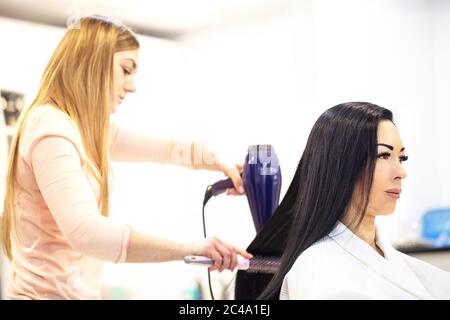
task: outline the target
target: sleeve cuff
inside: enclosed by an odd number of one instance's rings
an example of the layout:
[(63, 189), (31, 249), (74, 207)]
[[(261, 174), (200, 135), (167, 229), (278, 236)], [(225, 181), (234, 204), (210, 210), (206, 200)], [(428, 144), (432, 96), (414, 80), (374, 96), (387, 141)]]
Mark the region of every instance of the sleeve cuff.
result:
[(116, 263), (122, 263), (126, 262), (126, 260), (129, 244), (130, 246), (131, 235), (131, 231), (129, 226), (125, 226), (123, 230), (123, 237), (122, 241), (121, 252), (119, 257)]

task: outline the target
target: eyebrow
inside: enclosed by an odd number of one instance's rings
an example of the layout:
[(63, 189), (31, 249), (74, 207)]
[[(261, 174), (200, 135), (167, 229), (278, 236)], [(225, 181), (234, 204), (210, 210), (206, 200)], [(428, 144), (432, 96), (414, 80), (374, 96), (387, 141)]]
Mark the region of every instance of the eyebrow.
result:
[[(380, 144), (377, 144), (377, 146), (382, 146), (386, 147), (391, 150), (395, 149), (394, 148), (393, 146), (386, 144), (382, 143), (378, 143)], [(400, 152), (404, 151), (405, 149), (405, 147), (401, 148)]]

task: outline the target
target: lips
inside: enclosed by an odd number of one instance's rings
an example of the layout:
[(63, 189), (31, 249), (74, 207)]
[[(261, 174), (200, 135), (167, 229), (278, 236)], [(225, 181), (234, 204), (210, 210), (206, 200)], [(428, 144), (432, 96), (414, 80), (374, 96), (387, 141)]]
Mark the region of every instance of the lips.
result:
[(401, 190), (402, 189), (396, 188), (393, 188), (389, 189), (385, 191), (388, 196), (392, 198), (396, 199), (400, 198)]

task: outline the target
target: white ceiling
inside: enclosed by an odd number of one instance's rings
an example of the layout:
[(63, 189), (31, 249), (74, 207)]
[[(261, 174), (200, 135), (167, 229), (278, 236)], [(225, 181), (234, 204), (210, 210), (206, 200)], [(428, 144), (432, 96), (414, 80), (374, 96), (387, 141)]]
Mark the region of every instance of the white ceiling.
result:
[(66, 26), (68, 21), (76, 17), (94, 14), (106, 15), (118, 19), (132, 27), (138, 33), (167, 38), (175, 38), (183, 34), (214, 25), (231, 23), (238, 21), (263, 17), (287, 9), (291, 3), (299, 0), (40, 0), (36, 1), (24, 0), (0, 0), (0, 16), (15, 18), (62, 26)]

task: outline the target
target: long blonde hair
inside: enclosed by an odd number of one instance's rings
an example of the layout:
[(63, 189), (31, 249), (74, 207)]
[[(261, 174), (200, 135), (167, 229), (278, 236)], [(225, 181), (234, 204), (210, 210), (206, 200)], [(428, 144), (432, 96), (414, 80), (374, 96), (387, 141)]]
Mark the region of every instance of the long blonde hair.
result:
[(21, 114), (18, 124), (17, 131), (11, 143), (6, 184), (6, 190), (1, 227), (1, 239), (8, 258), (12, 260), (11, 239), (11, 231), (14, 225), (16, 172), (17, 168), (18, 148), (25, 121), (28, 116), (33, 110), (42, 105), (47, 104), (59, 109), (70, 117), (78, 127), (86, 153), (93, 167), (88, 168), (98, 182), (100, 187), (98, 205), (102, 215), (107, 216), (108, 212), (109, 138), (109, 117), (113, 86), (113, 56), (115, 52), (139, 49), (139, 44), (134, 33), (122, 24), (101, 16), (90, 16), (82, 18), (68, 29), (50, 59), (43, 74), (37, 95), (29, 108)]

